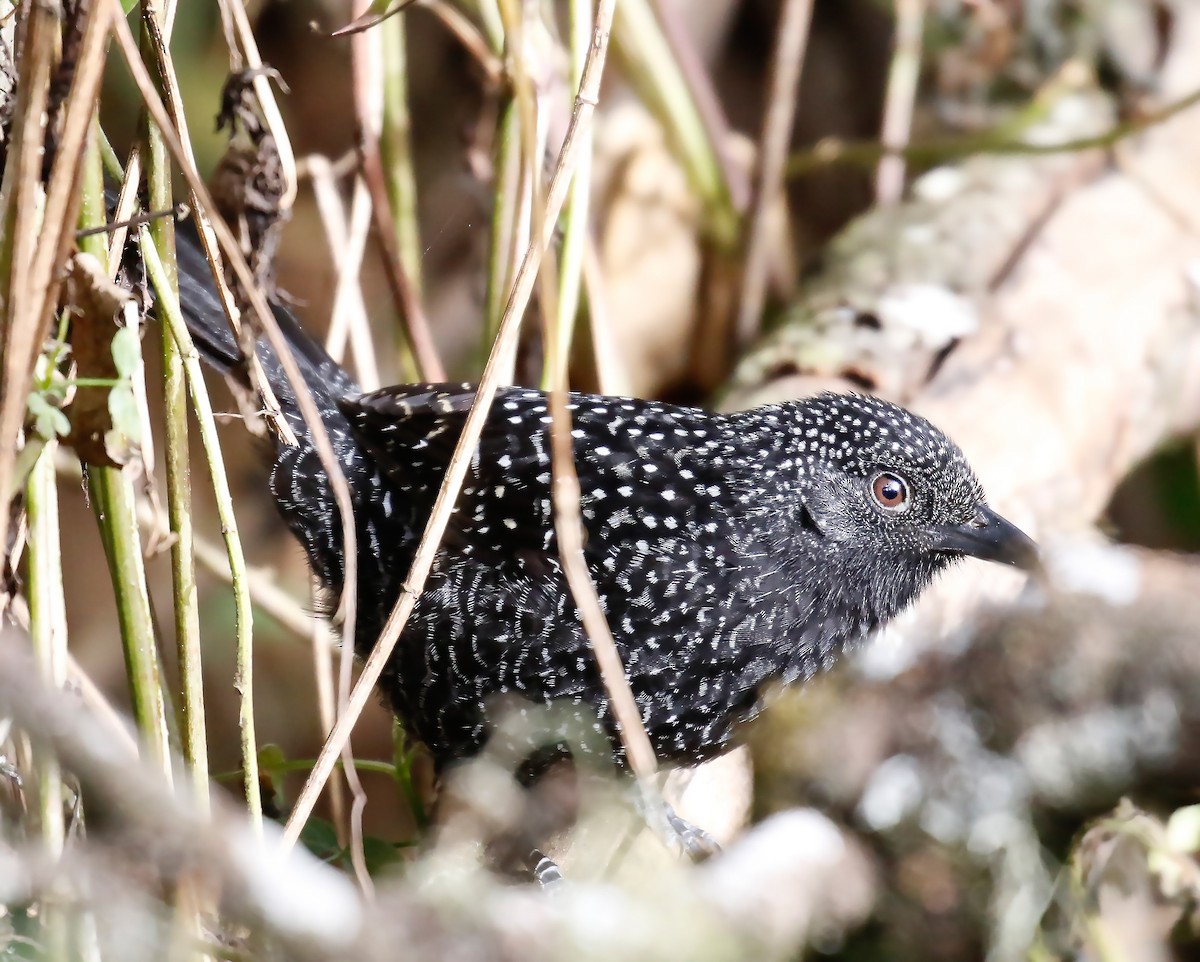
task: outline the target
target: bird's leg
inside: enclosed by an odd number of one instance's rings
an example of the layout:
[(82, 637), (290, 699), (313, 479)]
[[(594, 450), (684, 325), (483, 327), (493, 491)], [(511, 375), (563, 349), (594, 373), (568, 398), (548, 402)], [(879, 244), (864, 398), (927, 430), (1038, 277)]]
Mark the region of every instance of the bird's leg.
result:
[(535, 849), (530, 852), (529, 860), (532, 876), (542, 889), (553, 892), (565, 885), (565, 879), (557, 863), (539, 850)]
[[(641, 818), (669, 848), (695, 862), (700, 862), (720, 853), (721, 847), (711, 834), (680, 817), (667, 802), (657, 795), (639, 787), (635, 789), (635, 805)], [(527, 859), (527, 865), (534, 881), (543, 889), (553, 893), (567, 883), (556, 862), (538, 849), (532, 849)]]
[(671, 806), (664, 801), (665, 814), (674, 842), (691, 861), (700, 862), (719, 854), (722, 847), (710, 833), (677, 815)]
[(710, 833), (680, 817), (669, 804), (659, 794), (648, 791), (640, 785), (635, 788), (634, 803), (636, 809), (649, 828), (660, 838), (667, 847), (688, 858), (693, 862), (700, 862), (720, 853), (721, 846)]

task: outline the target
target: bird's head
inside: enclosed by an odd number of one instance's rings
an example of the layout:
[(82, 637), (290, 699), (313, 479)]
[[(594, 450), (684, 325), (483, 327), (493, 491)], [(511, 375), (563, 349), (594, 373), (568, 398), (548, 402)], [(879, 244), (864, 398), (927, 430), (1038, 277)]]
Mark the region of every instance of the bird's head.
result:
[(823, 394), (803, 403), (802, 456), (806, 490), (805, 507), (811, 523), (833, 547), (912, 559), (927, 574), (958, 558), (966, 556), (1013, 565), (1029, 571), (1038, 569), (1037, 546), (1022, 532), (987, 506), (981, 486), (958, 446), (925, 419), (883, 400), (856, 395)]

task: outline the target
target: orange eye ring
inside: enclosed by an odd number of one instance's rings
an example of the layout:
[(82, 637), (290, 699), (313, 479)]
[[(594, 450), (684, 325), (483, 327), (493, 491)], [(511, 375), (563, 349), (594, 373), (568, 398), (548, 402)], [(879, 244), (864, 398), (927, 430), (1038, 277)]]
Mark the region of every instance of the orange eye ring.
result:
[(875, 476), (871, 484), (871, 494), (878, 505), (887, 512), (898, 513), (906, 510), (909, 506), (909, 488), (904, 479), (894, 473), (882, 472)]

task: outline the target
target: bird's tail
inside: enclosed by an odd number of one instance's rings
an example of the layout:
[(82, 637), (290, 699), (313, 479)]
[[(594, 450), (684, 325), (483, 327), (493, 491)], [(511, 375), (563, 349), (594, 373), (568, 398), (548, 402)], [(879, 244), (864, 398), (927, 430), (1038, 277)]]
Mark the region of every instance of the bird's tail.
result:
[[(217, 371), (247, 383), (246, 359), (230, 328), (207, 261), (194, 226), (190, 223), (181, 224), (177, 234), (177, 263), (181, 310), (189, 331), (202, 360)], [(336, 412), (338, 399), (358, 390), (349, 374), (329, 356), (322, 345), (307, 333), (288, 309), (278, 304), (272, 304), (272, 313), (320, 410)], [(305, 430), (296, 405), (294, 395), (280, 360), (265, 338), (260, 338), (255, 347), (268, 383), (292, 429)]]
[(181, 309), (190, 333), (202, 359), (215, 369), (224, 374), (231, 374), (240, 368), (244, 360), (228, 323), (210, 271), (209, 265), (194, 231), (180, 228), (177, 232), (177, 252), (178, 281)]
[[(283, 517), (305, 549), (311, 564), (326, 587), (340, 593), (344, 569), (342, 539), (337, 506), (324, 467), (318, 457), (311, 429), (301, 414), (294, 392), (278, 355), (263, 336), (254, 345), (262, 371), (298, 444), (276, 443), (271, 462), (270, 488)], [(368, 468), (338, 402), (360, 390), (347, 372), (329, 356), (321, 344), (301, 329), (298, 320), (284, 307), (275, 303), (271, 310), (316, 404), (335, 455), (355, 499), (356, 519), (360, 515), (358, 499), (370, 495)], [(194, 226), (184, 223), (177, 232), (177, 258), (181, 311), (199, 354), (206, 363), (243, 387), (251, 386), (247, 360), (231, 331)], [(360, 635), (375, 630), (377, 626), (360, 621)], [(370, 536), (359, 517), (359, 537), (361, 542)], [(378, 572), (367, 572), (378, 580)]]

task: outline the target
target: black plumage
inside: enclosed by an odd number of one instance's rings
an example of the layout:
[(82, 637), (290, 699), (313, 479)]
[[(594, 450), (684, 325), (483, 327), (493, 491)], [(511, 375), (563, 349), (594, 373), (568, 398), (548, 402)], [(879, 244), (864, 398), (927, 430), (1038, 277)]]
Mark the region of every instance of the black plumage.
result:
[[(1032, 567), (1035, 551), (1027, 537), (988, 509), (979, 485), (959, 448), (926, 420), (878, 398), (833, 394), (724, 415), (650, 401), (572, 394), (569, 405), (586, 532), (585, 555), (653, 746), (661, 759), (692, 765), (732, 748), (738, 726), (756, 713), (768, 686), (808, 678), (911, 602), (938, 571), (965, 554)], [(539, 391), (511, 387), (499, 392), (428, 582), (380, 683), (393, 709), (441, 764), (473, 755), (488, 737), (490, 701), (499, 694), (574, 706), (581, 721), (598, 724), (619, 755), (604, 690), (561, 569), (553, 528), (548, 399)], [(474, 396), (470, 385), (403, 385), (365, 395), (281, 307), (275, 311), (305, 374), (352, 492), (358, 541), (358, 620), (354, 647), (365, 655), (394, 604)], [(335, 594), (342, 586), (341, 530), (332, 493), (278, 361), (261, 341), (258, 354), (300, 445), (275, 448), (270, 484), (278, 506), (321, 580)], [(197, 250), (181, 246), (181, 296), (187, 321), (205, 359), (228, 373), (242, 363)]]

